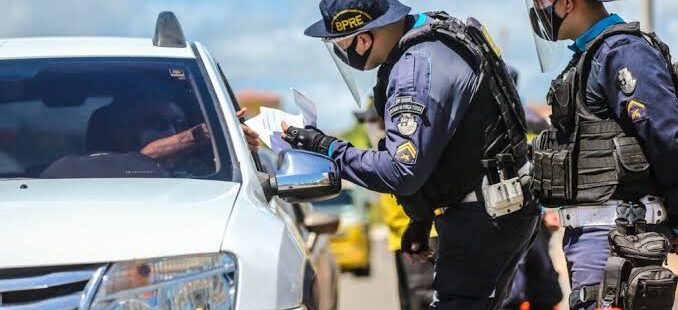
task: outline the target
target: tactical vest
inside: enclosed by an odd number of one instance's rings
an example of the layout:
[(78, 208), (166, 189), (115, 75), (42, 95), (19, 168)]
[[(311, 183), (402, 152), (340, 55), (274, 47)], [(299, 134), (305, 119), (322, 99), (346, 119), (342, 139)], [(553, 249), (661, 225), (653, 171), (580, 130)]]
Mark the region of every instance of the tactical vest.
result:
[(630, 34), (645, 38), (649, 44), (658, 50), (664, 56), (668, 69), (672, 73), (674, 85), (678, 87), (677, 65), (671, 65), (671, 58), (668, 46), (659, 40), (654, 33), (649, 34), (641, 32), (639, 22), (612, 26), (588, 43), (586, 51), (573, 59), (562, 74), (552, 82), (546, 101), (552, 108), (551, 122), (553, 127), (542, 132), (533, 140), (534, 156), (532, 193), (544, 204), (553, 206), (602, 203), (610, 199), (617, 199), (635, 201), (644, 195), (657, 193), (649, 164), (641, 146), (633, 133), (625, 132), (615, 119), (602, 119), (592, 113), (585, 102), (587, 87), (592, 61), (597, 51), (607, 38), (621, 34)]
[(388, 79), (394, 64), (410, 47), (423, 42), (440, 41), (463, 58), (475, 71), (479, 78), (475, 87), (476, 91), (469, 108), (430, 176), (423, 186), (414, 196), (396, 196), (411, 218), (430, 216), (431, 210), (441, 207), (448, 207), (460, 202), (466, 194), (479, 189), (485, 172), (481, 164), (482, 159), (493, 158), (498, 154), (512, 154), (517, 169), (527, 162), (526, 122), (523, 107), (507, 68), (485, 30), (477, 20), (469, 18), (466, 24), (442, 12), (426, 13), (430, 22), (406, 33), (379, 69), (377, 83), (374, 89), (375, 107), (382, 116), (386, 105)]

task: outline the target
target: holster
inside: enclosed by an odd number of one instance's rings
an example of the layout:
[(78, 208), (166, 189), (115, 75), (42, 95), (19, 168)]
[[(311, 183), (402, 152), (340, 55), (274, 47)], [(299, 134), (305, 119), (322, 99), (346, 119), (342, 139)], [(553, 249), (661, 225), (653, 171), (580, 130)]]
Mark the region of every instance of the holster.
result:
[(645, 232), (645, 223), (641, 220), (629, 226), (627, 221), (618, 220), (616, 229), (610, 232), (608, 238), (611, 250), (611, 256), (607, 261), (603, 280), (599, 288), (598, 306), (605, 310), (614, 306), (621, 307), (626, 310), (670, 310), (673, 306), (678, 279), (672, 271), (662, 266), (666, 260), (670, 248), (670, 244), (666, 237), (658, 233), (652, 232)]

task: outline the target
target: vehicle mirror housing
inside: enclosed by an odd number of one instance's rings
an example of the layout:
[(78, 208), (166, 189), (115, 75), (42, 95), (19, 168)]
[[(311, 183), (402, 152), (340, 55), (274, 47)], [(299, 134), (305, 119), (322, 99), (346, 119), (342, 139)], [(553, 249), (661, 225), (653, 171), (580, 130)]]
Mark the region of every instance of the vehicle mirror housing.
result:
[(311, 152), (298, 150), (285, 150), (280, 153), (278, 161), (278, 170), (275, 176), (269, 179), (270, 185), (274, 192), (281, 198), (289, 202), (306, 202), (330, 199), (338, 195), (341, 190), (341, 178), (337, 167), (333, 160), (326, 156)]
[(340, 222), (340, 218), (338, 215), (326, 213), (317, 212), (313, 212), (305, 217), (304, 221), (304, 225), (308, 228), (309, 231), (319, 234), (335, 234), (339, 227)]

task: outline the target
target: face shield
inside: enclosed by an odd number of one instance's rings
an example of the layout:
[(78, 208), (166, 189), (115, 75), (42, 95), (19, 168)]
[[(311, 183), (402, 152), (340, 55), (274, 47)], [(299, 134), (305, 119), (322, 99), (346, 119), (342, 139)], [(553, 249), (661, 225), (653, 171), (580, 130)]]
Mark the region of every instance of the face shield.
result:
[[(374, 84), (374, 74), (361, 70), (355, 68), (357, 67), (364, 67), (366, 61), (370, 54), (371, 48), (362, 55), (358, 55), (354, 51), (353, 56), (350, 50), (354, 49), (357, 42), (357, 33), (350, 36), (334, 39), (323, 39), (322, 41), (339, 71), (342, 77), (357, 105), (361, 107), (363, 93), (363, 89), (371, 90), (371, 84)], [(348, 65), (352, 63), (355, 67)]]
[(555, 5), (559, 0), (525, 0), (527, 7), (533, 35), (542, 72), (547, 72), (554, 69), (560, 64), (563, 54), (563, 43), (558, 41), (558, 33), (561, 25), (564, 18), (559, 17), (555, 12)]

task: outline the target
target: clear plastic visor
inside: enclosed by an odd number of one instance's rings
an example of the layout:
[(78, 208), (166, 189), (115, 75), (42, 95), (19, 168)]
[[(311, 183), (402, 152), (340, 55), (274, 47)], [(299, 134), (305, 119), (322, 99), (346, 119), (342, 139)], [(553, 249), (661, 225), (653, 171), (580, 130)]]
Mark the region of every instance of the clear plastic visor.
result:
[(563, 43), (557, 41), (557, 35), (554, 23), (554, 5), (559, 0), (525, 0), (532, 30), (532, 32), (542, 72), (547, 72), (556, 68), (561, 62), (563, 54)]
[(358, 107), (362, 107), (361, 100), (361, 91), (356, 80), (356, 76), (360, 71), (348, 65), (348, 55), (346, 51), (358, 34), (353, 34), (351, 36), (333, 39), (323, 39), (322, 41), (339, 71), (344, 81), (356, 103)]

